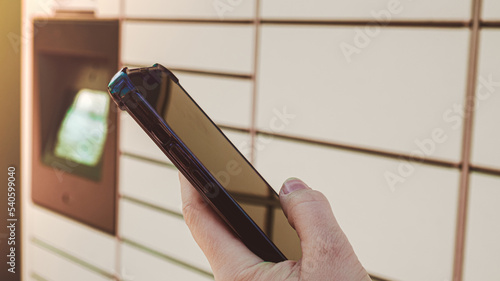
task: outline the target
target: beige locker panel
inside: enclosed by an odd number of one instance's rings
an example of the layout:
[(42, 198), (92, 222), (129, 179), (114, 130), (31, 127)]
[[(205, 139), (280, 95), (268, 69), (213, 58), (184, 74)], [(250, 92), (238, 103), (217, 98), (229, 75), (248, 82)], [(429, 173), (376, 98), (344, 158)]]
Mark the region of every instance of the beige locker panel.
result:
[[(262, 16), (267, 19), (290, 19), (313, 20), (365, 20), (384, 23), (396, 20), (466, 20), (470, 18), (471, 0), (440, 0), (436, 1), (428, 0), (419, 1), (397, 0), (342, 0), (338, 1), (322, 0), (317, 0), (313, 2), (300, 0), (276, 0), (272, 1), (261, 1)], [(496, 0), (490, 0), (492, 3)]]
[(122, 32), (122, 60), (128, 64), (148, 64), (160, 63), (169, 68), (179, 68), (200, 70), (205, 71), (226, 72), (237, 74), (251, 74), (253, 65), (253, 42), (254, 36), (253, 27), (249, 25), (227, 25), (211, 24), (177, 23), (135, 22), (124, 22)]
[(33, 205), (32, 236), (44, 242), (107, 272), (113, 272), (116, 260), (116, 241), (114, 237), (108, 234), (90, 227), (46, 209)]
[(182, 218), (124, 200), (121, 200), (120, 205), (121, 210), (120, 233), (124, 239), (128, 239), (169, 256), (207, 271), (211, 270), (208, 262), (191, 235), (189, 230)]
[(500, 264), (500, 242), (498, 238), (500, 235), (500, 177), (480, 174), (471, 174), (470, 189), (466, 235), (466, 243), (464, 267), (464, 281), (485, 280), (493, 280), (500, 275), (500, 269), (497, 264)]
[[(257, 168), (268, 182), (278, 190), (285, 179), (289, 177), (297, 177), (303, 179), (309, 186), (324, 193), (330, 202), (336, 218), (352, 244), (358, 257), (367, 270), (373, 274), (386, 277), (390, 280), (406, 280), (410, 281), (431, 280), (451, 280), (456, 220), (458, 183), (459, 175), (458, 170), (440, 168), (395, 160), (300, 143), (273, 139), (266, 146), (265, 150), (257, 153)], [(399, 168), (406, 172), (403, 182), (391, 187), (386, 178), (387, 173), (398, 174)]]
[(359, 34), (361, 29), (348, 27), (304, 26), (266, 26), (262, 28), (258, 85), (258, 129), (347, 144), (410, 154), (427, 158), (439, 158), (455, 161), (459, 159), (462, 134), (462, 122), (458, 122), (454, 106), (464, 104), (466, 71), (468, 52), (468, 32), (464, 29), (424, 29), (386, 28), (381, 30), (378, 36), (364, 42), (358, 53), (344, 53), (343, 44), (354, 44), (352, 40), (362, 40)]
[(473, 143), (471, 159), (473, 164), (500, 169), (500, 128), (499, 124), (500, 120), (500, 57), (497, 52), (500, 48), (500, 30), (496, 29), (482, 29), (480, 36), (480, 42), (478, 72), (476, 89), (475, 110), (473, 129)]
[(217, 0), (213, 1), (195, 0), (147, 0), (143, 1), (129, 0), (124, 1), (125, 13), (126, 17), (179, 19), (214, 19), (221, 20), (250, 19), (254, 17), (256, 0)]
[(122, 264), (122, 276), (124, 281), (145, 280), (178, 280), (203, 281), (214, 280), (211, 277), (190, 268), (178, 264), (127, 244), (122, 244), (121, 248)]

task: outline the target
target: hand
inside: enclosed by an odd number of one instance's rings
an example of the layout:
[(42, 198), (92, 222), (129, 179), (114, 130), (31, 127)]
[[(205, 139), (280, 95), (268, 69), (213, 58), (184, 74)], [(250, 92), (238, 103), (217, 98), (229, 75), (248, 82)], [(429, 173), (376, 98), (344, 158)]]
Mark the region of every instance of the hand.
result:
[(278, 263), (265, 262), (248, 249), (232, 232), (184, 177), (180, 174), (180, 179), (184, 218), (195, 240), (206, 256), (212, 268), (216, 280), (225, 281), (262, 280), (304, 280), (367, 281), (371, 280), (355, 254), (347, 238), (336, 221), (328, 201), (323, 194), (310, 188), (299, 179), (289, 179), (283, 185), (279, 195), (281, 204), (291, 226), (297, 231), (301, 241), (302, 257), (298, 262), (290, 260)]

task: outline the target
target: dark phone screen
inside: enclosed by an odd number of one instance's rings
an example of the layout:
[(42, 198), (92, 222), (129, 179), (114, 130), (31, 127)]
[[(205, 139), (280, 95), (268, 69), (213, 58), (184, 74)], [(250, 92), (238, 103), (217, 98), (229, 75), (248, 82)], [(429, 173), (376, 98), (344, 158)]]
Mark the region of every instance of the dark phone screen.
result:
[(159, 70), (146, 73), (128, 75), (136, 87), (140, 91), (148, 102), (165, 121), (172, 130), (191, 151), (213, 176), (228, 192), (283, 253), (289, 259), (299, 259), (301, 255), (300, 243), (297, 234), (289, 224), (281, 208), (278, 196), (224, 135), (218, 129), (184, 90), (165, 73)]

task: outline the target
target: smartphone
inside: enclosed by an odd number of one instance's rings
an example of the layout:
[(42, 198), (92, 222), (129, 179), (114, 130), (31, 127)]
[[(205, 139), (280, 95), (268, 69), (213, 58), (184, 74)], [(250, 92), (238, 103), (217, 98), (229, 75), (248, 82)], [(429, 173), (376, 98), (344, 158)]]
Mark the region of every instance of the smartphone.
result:
[(125, 67), (114, 76), (108, 86), (110, 95), (119, 108), (128, 112), (170, 160), (197, 190), (203, 198), (249, 249), (265, 261), (278, 262), (288, 259), (298, 260), (301, 256), (300, 242), (296, 232), (289, 224), (282, 210), (277, 193), (272, 188), (182, 87), (174, 74), (160, 64), (155, 64), (151, 67), (129, 69)]

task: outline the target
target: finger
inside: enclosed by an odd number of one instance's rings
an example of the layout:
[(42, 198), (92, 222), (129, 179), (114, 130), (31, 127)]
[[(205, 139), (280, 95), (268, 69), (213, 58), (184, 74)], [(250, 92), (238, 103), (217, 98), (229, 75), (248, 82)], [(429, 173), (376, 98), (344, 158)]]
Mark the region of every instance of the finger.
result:
[(331, 263), (339, 265), (358, 261), (349, 242), (337, 222), (334, 216), (330, 205), (327, 199), (321, 192), (313, 190), (300, 180), (293, 178), (286, 181), (283, 185), (280, 192), (280, 199), (283, 210), (289, 222), (296, 230), (301, 242), (302, 256), (302, 264), (313, 271), (318, 269), (331, 267)]
[(224, 280), (232, 280), (240, 272), (262, 261), (262, 260), (247, 248), (233, 233), (221, 219), (203, 199), (201, 196), (183, 175), (179, 173), (179, 177), (181, 185), (181, 192), (184, 218), (195, 240), (204, 253), (208, 260), (217, 279)]

